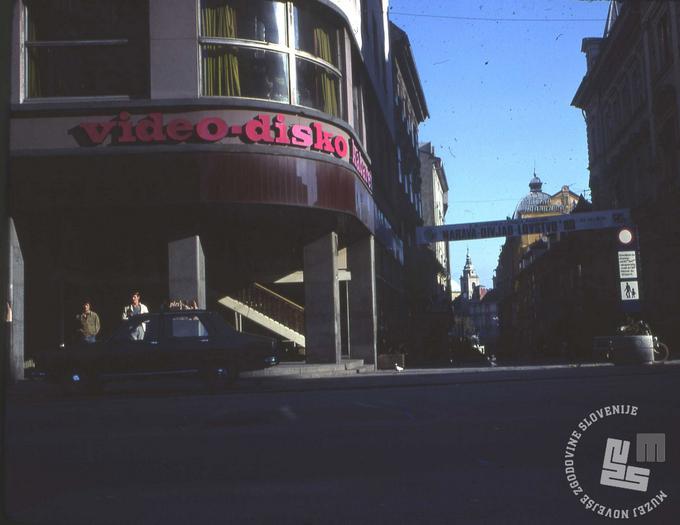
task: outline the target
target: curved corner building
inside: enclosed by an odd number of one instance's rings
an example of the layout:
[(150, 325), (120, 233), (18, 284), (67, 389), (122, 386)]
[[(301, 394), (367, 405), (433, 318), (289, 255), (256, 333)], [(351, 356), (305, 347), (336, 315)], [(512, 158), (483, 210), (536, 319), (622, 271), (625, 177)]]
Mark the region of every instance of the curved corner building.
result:
[(133, 289), (142, 291), (142, 302), (157, 310), (166, 299), (198, 299), (199, 305), (234, 312), (235, 323), (258, 323), (303, 347), (309, 362), (338, 362), (342, 352), (374, 364), (376, 351), (376, 257), (387, 257), (403, 264), (403, 246), (378, 203), (389, 198), (380, 181), (391, 170), (390, 146), (394, 132), (385, 106), (392, 98), (383, 2), (329, 1), (225, 0), (18, 0), (13, 25), (10, 197), (12, 219), (15, 323), (25, 332), (27, 354), (69, 338), (83, 299), (90, 298), (107, 331), (113, 329)]

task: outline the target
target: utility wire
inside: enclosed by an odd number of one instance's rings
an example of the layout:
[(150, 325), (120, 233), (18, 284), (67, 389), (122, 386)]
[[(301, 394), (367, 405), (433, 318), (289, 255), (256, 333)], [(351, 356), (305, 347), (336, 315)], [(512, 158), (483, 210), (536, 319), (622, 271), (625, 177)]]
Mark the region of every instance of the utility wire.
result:
[(478, 17), (473, 17), (446, 15), (440, 15), (424, 14), (389, 11), (390, 16), (391, 15), (417, 17), (470, 21), (506, 22), (600, 22), (605, 23), (606, 19), (563, 18), (500, 18)]

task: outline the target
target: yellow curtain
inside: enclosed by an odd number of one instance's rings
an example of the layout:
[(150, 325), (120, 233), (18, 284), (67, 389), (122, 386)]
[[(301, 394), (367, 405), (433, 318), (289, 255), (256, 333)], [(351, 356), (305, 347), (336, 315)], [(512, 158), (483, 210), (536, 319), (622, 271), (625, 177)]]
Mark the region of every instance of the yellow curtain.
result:
[[(321, 74), (319, 79), (321, 92), (323, 100), (323, 111), (334, 116), (339, 117), (339, 109), (337, 88), (336, 81), (333, 75), (324, 71)], [(323, 29), (317, 27), (314, 31), (314, 44), (316, 56), (327, 62), (332, 63), (332, 53), (329, 34)]]
[[(203, 84), (204, 96), (241, 96), (241, 92), (238, 57), (234, 51), (226, 47), (215, 45), (204, 45), (202, 54)], [(226, 5), (208, 7), (204, 4), (201, 9), (201, 15), (202, 35), (207, 37), (230, 38), (235, 38), (237, 34), (236, 13), (233, 7)]]

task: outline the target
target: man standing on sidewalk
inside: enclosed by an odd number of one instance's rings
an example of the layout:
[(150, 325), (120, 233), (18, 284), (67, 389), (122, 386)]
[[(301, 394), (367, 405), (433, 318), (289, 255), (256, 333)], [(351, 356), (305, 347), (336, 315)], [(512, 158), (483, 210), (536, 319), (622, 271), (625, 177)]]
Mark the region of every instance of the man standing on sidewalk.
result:
[(79, 333), (80, 333), (83, 341), (87, 343), (95, 343), (96, 337), (100, 330), (100, 320), (97, 314), (91, 310), (91, 305), (89, 301), (85, 301), (83, 304), (83, 309), (82, 313), (76, 316), (77, 319), (80, 323)]
[[(122, 319), (124, 321), (133, 317), (134, 316), (148, 313), (148, 310), (147, 306), (140, 302), (140, 292), (136, 291), (132, 293), (131, 300), (131, 304), (125, 307), (123, 312)], [(136, 340), (143, 340), (145, 333), (147, 323), (145, 322), (139, 324), (131, 334), (131, 339)]]

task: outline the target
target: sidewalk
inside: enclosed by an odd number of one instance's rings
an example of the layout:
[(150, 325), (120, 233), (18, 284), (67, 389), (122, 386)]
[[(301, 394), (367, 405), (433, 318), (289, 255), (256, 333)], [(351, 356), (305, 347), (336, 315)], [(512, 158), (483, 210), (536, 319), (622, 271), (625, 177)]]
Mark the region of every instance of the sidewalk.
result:
[(330, 365), (308, 365), (299, 363), (294, 366), (300, 370), (299, 374), (289, 373), (241, 377), (235, 386), (234, 391), (250, 392), (257, 391), (265, 392), (274, 391), (320, 390), (364, 388), (384, 388), (428, 385), (433, 386), (457, 383), (481, 383), (538, 380), (556, 380), (583, 377), (631, 376), (680, 372), (680, 359), (656, 365), (616, 366), (610, 363), (562, 364), (458, 368), (420, 368), (406, 369), (399, 372), (395, 370), (367, 370), (327, 372), (323, 376), (309, 367), (328, 366)]
[[(367, 370), (365, 366), (345, 368), (345, 363), (338, 365), (307, 365), (303, 363), (284, 363), (263, 371), (244, 373), (234, 385), (222, 394), (229, 395), (357, 389), (401, 388), (458, 384), (482, 384), (506, 382), (548, 381), (616, 377), (630, 377), (680, 373), (680, 359), (656, 365), (616, 366), (610, 363), (591, 363), (579, 365), (549, 365), (470, 368), (414, 368), (401, 371), (391, 370), (379, 371)], [(157, 378), (137, 381), (125, 380), (112, 383), (101, 397), (126, 395), (168, 395), (205, 394), (204, 386), (194, 378)], [(15, 385), (6, 385), (6, 399), (40, 400), (63, 397), (56, 386), (40, 380), (25, 380)]]

